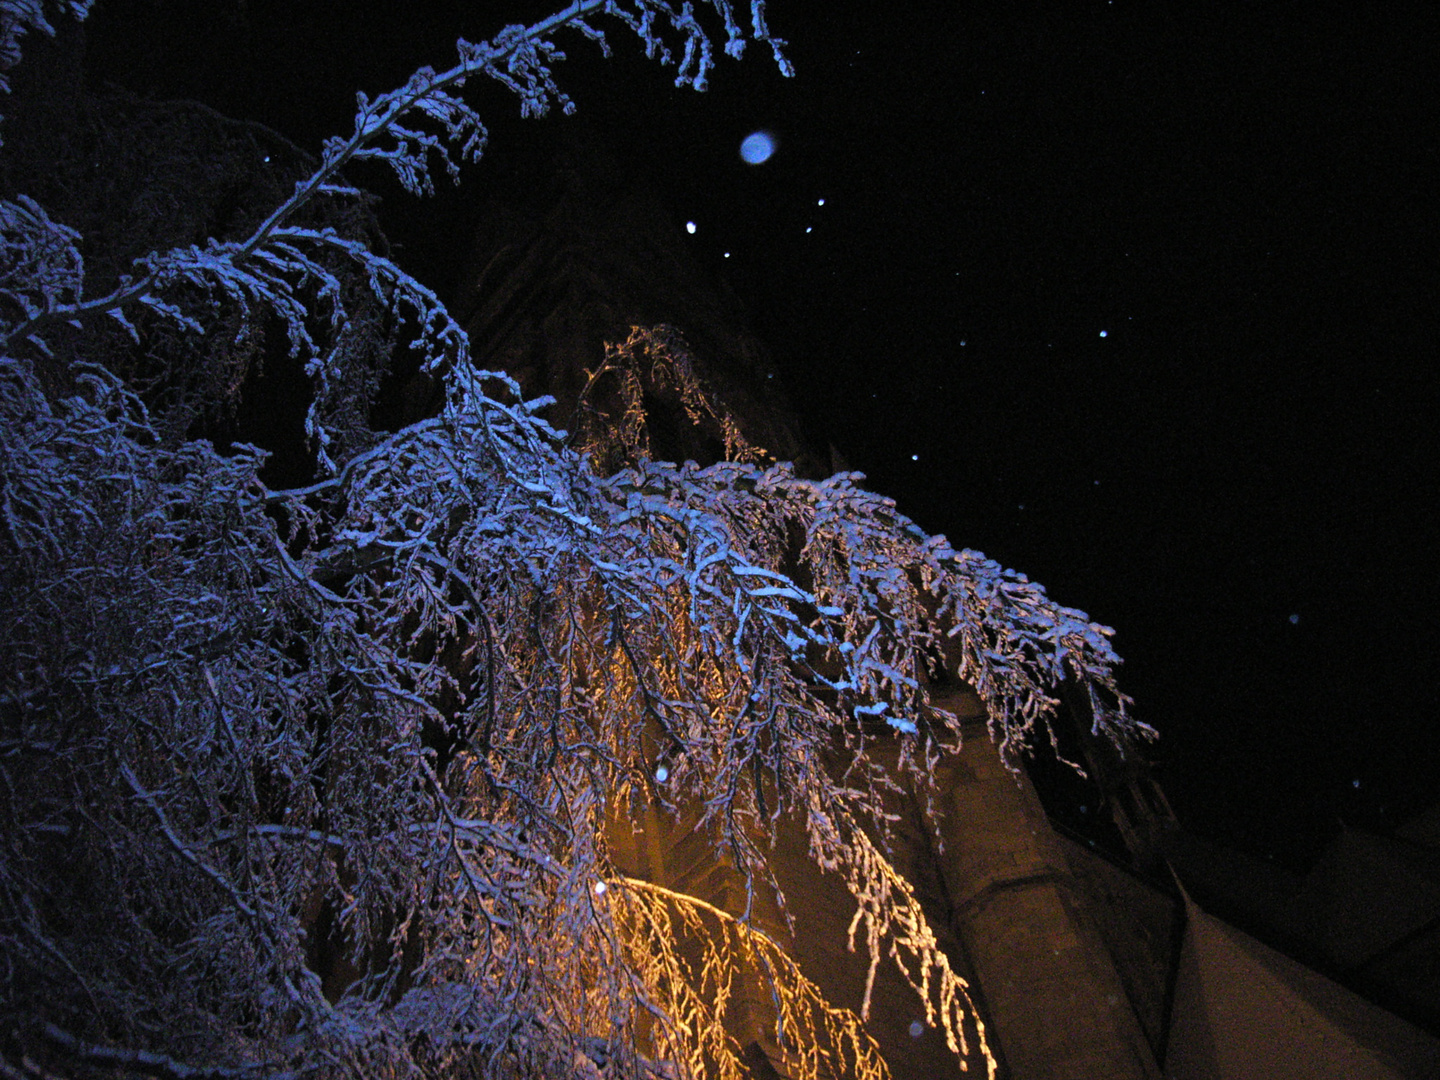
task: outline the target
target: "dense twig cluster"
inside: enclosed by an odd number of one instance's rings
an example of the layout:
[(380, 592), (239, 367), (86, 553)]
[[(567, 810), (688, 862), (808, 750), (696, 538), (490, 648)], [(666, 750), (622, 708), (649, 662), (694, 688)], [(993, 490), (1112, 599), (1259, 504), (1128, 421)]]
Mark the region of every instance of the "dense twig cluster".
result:
[[(982, 695), (997, 739), (1029, 742), (1056, 708), (1045, 688), (1068, 676), (1092, 689), (1098, 725), (1116, 735), (1129, 728), (1105, 631), (1017, 575), (922, 532), (846, 474), (818, 483), (740, 460), (703, 468), (649, 461), (635, 432), (608, 476), (543, 422), (506, 377), (473, 368), (465, 336), (433, 293), (359, 242), (290, 222), (309, 199), (353, 197), (338, 170), (355, 157), (382, 156), (412, 188), (426, 189), (430, 156), (476, 152), (484, 130), (456, 92), (468, 76), (498, 77), (536, 110), (563, 99), (549, 74), (561, 28), (601, 36), (588, 17), (617, 15), (659, 56), (678, 50), (681, 83), (702, 84), (713, 51), (690, 4), (588, 2), (479, 46), (461, 43), (461, 65), (360, 105), (353, 137), (328, 144), (320, 168), (246, 240), (153, 254), (108, 295), (86, 300), (75, 236), (27, 200), (2, 203), (0, 413), (0, 1060), (6, 1075), (272, 1076), (738, 1076), (724, 1000), (740, 966), (772, 986), (781, 1042), (803, 1076), (885, 1074), (859, 1018), (828, 1007), (779, 946), (746, 920), (617, 872), (607, 852), (606, 818), (634, 798), (700, 805), (703, 827), (749, 882), (768, 881), (764, 841), (785, 814), (803, 819), (814, 859), (840, 875), (858, 902), (853, 931), (877, 963), (893, 956), (958, 1054), (978, 1035), (964, 995), (905, 884), (882, 856), (884, 774), (865, 758), (874, 738), (902, 738), (913, 771), (958, 742), (958, 724), (926, 701), (926, 671), (947, 661)], [(195, 363), (204, 363), (205, 307), (280, 320), (323, 405), (348, 318), (335, 255), (413, 324), (427, 370), (447, 386), (443, 412), (365, 445), (331, 440), (321, 404), (310, 410), (318, 473), (308, 487), (273, 491), (260, 481), (261, 452), (181, 439), (155, 429), (141, 394), (103, 364), (72, 361), (64, 394), (36, 374), (53, 333), (145, 308), (195, 334)], [(714, 1), (732, 55), (745, 39), (725, 0)], [(778, 48), (756, 3), (748, 36)], [(620, 350), (664, 348), (641, 333)]]

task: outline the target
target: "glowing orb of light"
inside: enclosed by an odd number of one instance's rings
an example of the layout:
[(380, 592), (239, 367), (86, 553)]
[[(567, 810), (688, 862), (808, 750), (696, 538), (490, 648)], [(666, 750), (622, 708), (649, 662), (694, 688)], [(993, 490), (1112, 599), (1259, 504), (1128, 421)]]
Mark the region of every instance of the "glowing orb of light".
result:
[(913, 1038), (919, 1038), (924, 1032), (924, 1025), (917, 1020), (911, 1022), (908, 1029), (909, 1035)]
[(747, 136), (741, 143), (740, 155), (745, 162), (752, 165), (762, 164), (772, 156), (776, 148), (776, 141), (772, 135), (764, 131), (756, 131)]

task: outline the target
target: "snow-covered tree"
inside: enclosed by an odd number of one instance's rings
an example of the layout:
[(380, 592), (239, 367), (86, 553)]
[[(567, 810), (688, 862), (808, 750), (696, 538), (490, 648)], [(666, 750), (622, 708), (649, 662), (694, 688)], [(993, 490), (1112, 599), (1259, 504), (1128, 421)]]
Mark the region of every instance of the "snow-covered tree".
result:
[[(246, 237), (150, 253), (101, 295), (89, 294), (78, 235), (21, 192), (0, 203), (0, 1066), (8, 1077), (143, 1075), (182, 1080), (271, 1076), (684, 1077), (745, 1075), (726, 1009), (743, 974), (771, 986), (778, 1037), (797, 1076), (884, 1076), (861, 1017), (829, 1005), (781, 945), (749, 917), (620, 873), (607, 852), (607, 819), (639, 801), (698, 807), (704, 834), (754, 889), (773, 889), (765, 842), (783, 817), (802, 821), (812, 860), (844, 881), (856, 903), (852, 940), (876, 965), (896, 964), (956, 1053), (988, 1055), (967, 998), (904, 881), (885, 858), (887, 773), (867, 753), (877, 740), (900, 740), (902, 765), (918, 780), (960, 741), (958, 721), (928, 701), (927, 683), (941, 668), (976, 689), (1003, 753), (1047, 737), (1064, 679), (1088, 689), (1097, 730), (1121, 742), (1140, 730), (1115, 686), (1109, 632), (1014, 572), (923, 532), (849, 473), (811, 482), (755, 453), (686, 371), (676, 338), (644, 330), (596, 361), (595, 382), (615, 379), (630, 407), (620, 423), (569, 444), (504, 375), (475, 369), (462, 331), (433, 293), (324, 211), (362, 199), (343, 172), (355, 160), (384, 162), (414, 194), (430, 191), (432, 168), (479, 157), (486, 131), (462, 93), (467, 81), (495, 79), (519, 95), (526, 114), (573, 108), (552, 75), (563, 32), (607, 48), (606, 30), (633, 32), (682, 85), (702, 90), (716, 55), (761, 42), (790, 71), (758, 1), (743, 25), (727, 1), (579, 0), (548, 19), (459, 46), (459, 63), (358, 105), (353, 133), (327, 141), (316, 169)], [(224, 406), (268, 323), (312, 383), (306, 426), (316, 462), (308, 484), (279, 491), (261, 482), (262, 451), (186, 437), (194, 386)], [(356, 428), (357, 365), (361, 294), (413, 332), (424, 372), (443, 386), (443, 408), (397, 432)], [(651, 460), (633, 371), (659, 364), (693, 410), (722, 425), (731, 459), (707, 468)], [(14, 63), (21, 31), (48, 29), (40, 0), (0, 0), (0, 62)]]

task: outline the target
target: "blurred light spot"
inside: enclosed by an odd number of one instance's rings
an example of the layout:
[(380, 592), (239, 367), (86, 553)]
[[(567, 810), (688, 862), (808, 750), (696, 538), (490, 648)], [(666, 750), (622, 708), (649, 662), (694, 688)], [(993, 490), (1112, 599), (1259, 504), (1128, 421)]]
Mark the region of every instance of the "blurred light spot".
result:
[(773, 154), (776, 148), (775, 139), (766, 131), (756, 131), (745, 138), (742, 142), (740, 149), (740, 155), (745, 162), (752, 165), (756, 165), (766, 162)]
[(696, 233), (697, 229), (696, 223), (693, 221), (687, 221), (686, 226), (686, 232), (692, 235)]
[(668, 767), (662, 764), (657, 767), (655, 771), (655, 778), (657, 782), (664, 783), (669, 777)]
[(924, 1032), (924, 1026), (919, 1020), (911, 1022), (908, 1029), (909, 1035), (913, 1038), (920, 1038)]
[(597, 896), (604, 895), (607, 890), (606, 882), (600, 881), (595, 884), (594, 891)]

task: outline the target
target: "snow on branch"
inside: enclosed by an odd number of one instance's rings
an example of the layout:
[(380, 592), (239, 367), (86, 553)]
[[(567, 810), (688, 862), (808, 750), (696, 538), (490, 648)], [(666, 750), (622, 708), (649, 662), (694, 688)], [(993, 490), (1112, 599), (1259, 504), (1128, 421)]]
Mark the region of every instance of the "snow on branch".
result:
[(21, 61), (21, 40), (28, 31), (35, 30), (53, 38), (56, 30), (46, 16), (47, 9), (64, 12), (78, 20), (84, 20), (94, 0), (0, 0), (0, 92), (9, 92), (8, 72)]
[[(483, 76), (497, 81), (519, 95), (524, 116), (544, 115), (554, 104), (568, 112), (574, 107), (555, 82), (551, 65), (565, 58), (552, 36), (568, 28), (605, 46), (604, 35), (588, 19), (598, 15), (615, 18), (640, 36), (648, 54), (663, 63), (675, 63), (667, 38), (678, 37), (683, 44), (676, 84), (702, 90), (714, 56), (710, 37), (688, 0), (677, 8), (664, 0), (576, 0), (572, 5), (530, 26), (508, 26), (487, 43), (458, 42), (460, 63), (440, 73), (423, 66), (402, 86), (373, 100), (360, 93), (353, 134), (326, 140), (320, 166), (242, 242), (195, 247), (147, 256), (110, 294), (83, 301), (77, 286), (69, 303), (57, 304), (21, 299), (20, 312), (0, 318), (0, 344), (11, 351), (24, 341), (43, 351), (47, 346), (43, 331), (56, 323), (84, 321), (102, 314), (126, 321), (125, 308), (136, 303), (193, 331), (197, 324), (164, 294), (178, 284), (192, 284), (225, 297), (247, 315), (256, 296), (271, 296), (295, 347), (312, 359), (319, 355), (294, 308), (305, 303), (302, 286), (316, 285), (327, 298), (333, 298), (333, 281), (300, 252), (313, 237), (284, 229), (317, 196), (345, 196), (356, 190), (339, 175), (352, 160), (376, 160), (388, 165), (409, 193), (432, 193), (432, 157), (439, 160), (453, 179), (464, 161), (479, 159), (488, 137), (477, 113), (459, 94), (469, 79)], [(38, 0), (10, 0), (0, 6), (0, 17), (13, 15), (14, 39), (28, 25), (46, 28)], [(740, 56), (745, 38), (728, 0), (709, 0), (723, 21), (727, 55)], [(792, 73), (780, 40), (769, 34), (762, 2), (752, 5), (751, 36), (770, 45), (783, 72)], [(19, 235), (11, 244), (37, 248), (54, 226), (11, 213)], [(332, 310), (331, 325), (343, 324), (343, 310)], [(324, 445), (324, 432), (311, 433)]]
[[(728, 3), (581, 0), (548, 19), (460, 49), (460, 64), (359, 104), (353, 135), (327, 143), (319, 168), (248, 237), (150, 254), (111, 295), (85, 300), (77, 236), (19, 194), (0, 209), (0, 766), (0, 946), (5, 974), (0, 1059), (8, 1075), (219, 1077), (669, 1077), (739, 1074), (725, 1001), (743, 967), (767, 984), (796, 1075), (884, 1076), (862, 1018), (830, 1007), (748, 910), (756, 888), (776, 886), (767, 853), (781, 819), (803, 821), (812, 859), (841, 878), (857, 906), (852, 938), (877, 966), (893, 963), (959, 1058), (996, 1069), (965, 991), (883, 849), (894, 778), (867, 751), (898, 739), (902, 765), (922, 787), (935, 756), (959, 746), (960, 724), (927, 696), (938, 670), (977, 689), (1002, 749), (1053, 734), (1054, 686), (1070, 678), (1090, 691), (1097, 730), (1118, 740), (1144, 734), (1117, 688), (1109, 632), (1015, 573), (921, 531), (851, 473), (813, 482), (764, 457), (713, 404), (668, 331), (641, 332), (596, 361), (623, 381), (637, 355), (661, 365), (692, 420), (718, 426), (734, 459), (706, 468), (651, 460), (633, 382), (613, 473), (592, 446), (571, 446), (505, 374), (476, 370), (465, 335), (433, 292), (362, 241), (297, 217), (311, 199), (354, 197), (341, 168), (366, 156), (390, 165), (410, 191), (429, 191), (432, 164), (476, 157), (485, 129), (460, 94), (469, 78), (494, 78), (517, 93), (527, 113), (569, 104), (551, 76), (562, 28), (606, 46), (599, 20), (616, 18), (685, 84), (702, 89), (716, 52), (701, 17), (718, 18), (730, 56), (748, 40), (768, 43), (789, 71), (757, 1), (745, 33)], [(318, 458), (314, 476), (290, 490), (265, 485), (261, 450), (161, 434), (128, 370), (86, 353), (100, 315), (193, 335), (195, 363), (225, 335), (274, 321), (315, 389), (306, 424)], [(439, 415), (353, 443), (334, 438), (325, 410), (346, 379), (355, 289), (380, 298), (445, 396)], [(698, 832), (746, 883), (745, 911), (725, 911), (626, 876), (610, 846), (615, 814), (644, 804), (695, 809)], [(41, 28), (39, 4), (0, 1), (7, 24)], [(676, 941), (699, 938), (698, 968)]]

